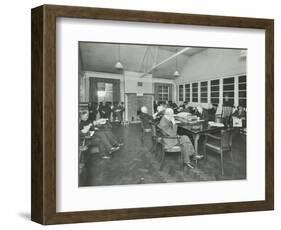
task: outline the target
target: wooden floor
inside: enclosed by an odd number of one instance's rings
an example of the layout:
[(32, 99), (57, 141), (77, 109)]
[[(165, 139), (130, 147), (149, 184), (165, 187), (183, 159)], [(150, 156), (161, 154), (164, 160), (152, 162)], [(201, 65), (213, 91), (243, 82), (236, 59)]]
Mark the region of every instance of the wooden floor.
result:
[[(115, 134), (124, 141), (124, 145), (119, 151), (114, 153), (113, 157), (109, 160), (101, 160), (98, 154), (92, 154), (88, 156), (84, 169), (80, 175), (79, 180), (79, 186), (121, 185), (134, 184), (160, 183), (175, 182), (207, 181), (228, 180), (235, 180), (246, 179), (246, 138), (235, 132), (233, 139), (233, 162), (227, 153), (225, 154), (224, 169), (225, 169), (224, 176), (221, 176), (220, 165), (220, 159), (218, 154), (207, 151), (207, 157), (199, 162), (197, 168), (191, 169), (185, 168), (183, 172), (180, 167), (177, 154), (168, 156), (164, 166), (161, 171), (159, 159), (156, 154), (149, 152), (152, 145), (151, 136), (147, 135), (144, 140), (144, 144), (141, 143), (140, 136), (140, 124), (135, 124), (127, 127), (120, 127), (113, 130)], [(202, 138), (199, 141), (199, 153), (202, 152)]]

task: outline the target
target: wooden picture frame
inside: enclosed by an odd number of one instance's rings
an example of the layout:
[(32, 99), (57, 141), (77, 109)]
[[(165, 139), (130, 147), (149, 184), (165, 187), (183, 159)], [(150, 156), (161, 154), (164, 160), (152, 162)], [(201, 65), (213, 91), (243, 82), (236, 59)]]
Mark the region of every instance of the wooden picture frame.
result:
[[(45, 5), (32, 9), (32, 130), (32, 190), (31, 220), (43, 224), (57, 224), (83, 222), (134, 219), (180, 216), (206, 214), (225, 213), (266, 210), (273, 210), (274, 206), (274, 72), (274, 21), (270, 19), (247, 18), (203, 15), (186, 14), (155, 12), (107, 9), (83, 7), (48, 5)], [(265, 155), (265, 201), (257, 201), (207, 204), (172, 206), (91, 211), (67, 212), (56, 212), (56, 21), (56, 17), (65, 17), (91, 19), (114, 20), (137, 22), (163, 23), (244, 28), (264, 29), (266, 38), (265, 64), (266, 68), (265, 79), (266, 96), (265, 105), (266, 130), (265, 139), (266, 146)]]

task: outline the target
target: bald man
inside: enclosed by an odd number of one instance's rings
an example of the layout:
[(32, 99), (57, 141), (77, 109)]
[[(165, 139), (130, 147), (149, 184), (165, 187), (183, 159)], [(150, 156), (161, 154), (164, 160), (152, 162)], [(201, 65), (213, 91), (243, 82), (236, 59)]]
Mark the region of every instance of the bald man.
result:
[[(196, 159), (200, 159), (204, 157), (202, 155), (198, 155), (195, 151), (193, 145), (190, 140), (188, 136), (182, 135), (184, 136), (180, 136), (179, 142), (179, 144), (177, 139), (172, 139), (164, 138), (163, 141), (164, 139), (165, 148), (171, 148), (177, 145), (180, 145), (182, 149), (184, 165), (192, 169), (194, 168), (194, 166), (191, 162), (190, 160), (192, 156), (196, 158)], [(172, 137), (176, 137), (177, 135), (177, 125), (175, 121), (173, 109), (169, 108), (167, 108), (164, 115), (160, 121), (159, 125), (158, 126), (161, 130), (163, 134)]]
[(140, 109), (139, 117), (141, 120), (143, 124), (143, 128), (147, 129), (151, 129), (151, 124), (153, 123), (153, 119), (152, 115), (148, 114), (148, 110), (146, 106), (142, 106)]

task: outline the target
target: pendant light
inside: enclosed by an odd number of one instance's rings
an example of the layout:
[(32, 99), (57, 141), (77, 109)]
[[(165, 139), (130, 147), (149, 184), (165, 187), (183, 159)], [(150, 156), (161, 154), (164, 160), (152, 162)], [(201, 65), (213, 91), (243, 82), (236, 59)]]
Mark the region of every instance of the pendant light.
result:
[(123, 69), (123, 66), (121, 62), (120, 61), (120, 45), (118, 45), (118, 60), (116, 64), (115, 63), (115, 68), (120, 70)]
[[(180, 74), (178, 70), (177, 59), (177, 55), (176, 58), (176, 69), (173, 75), (176, 77), (178, 77)], [(176, 53), (178, 53), (178, 50), (176, 50)]]

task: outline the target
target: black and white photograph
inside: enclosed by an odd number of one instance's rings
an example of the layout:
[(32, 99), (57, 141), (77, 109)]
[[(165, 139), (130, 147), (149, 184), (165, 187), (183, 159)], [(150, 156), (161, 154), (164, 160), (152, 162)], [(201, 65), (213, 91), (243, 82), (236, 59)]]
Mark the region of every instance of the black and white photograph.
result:
[(78, 177), (80, 187), (88, 186), (124, 185), (141, 184), (241, 180), (247, 179), (246, 171), (247, 103), (247, 49), (216, 47), (201, 47), (105, 43), (88, 42), (80, 41), (78, 45), (79, 115), (79, 154)]

